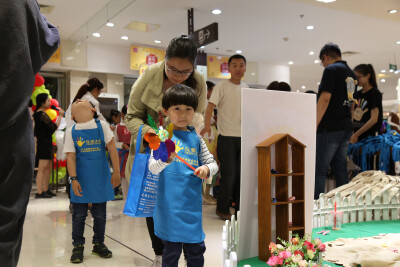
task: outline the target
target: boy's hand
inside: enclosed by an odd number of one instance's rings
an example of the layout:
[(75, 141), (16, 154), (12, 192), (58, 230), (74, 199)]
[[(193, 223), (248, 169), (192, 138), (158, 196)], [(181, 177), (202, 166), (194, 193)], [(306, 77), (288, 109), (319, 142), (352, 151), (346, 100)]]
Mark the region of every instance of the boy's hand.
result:
[(111, 182), (113, 186), (113, 188), (114, 188), (120, 185), (121, 184), (121, 180), (120, 173), (114, 172), (113, 173), (111, 177)]
[(72, 184), (71, 184), (73, 191), (76, 196), (82, 197), (84, 195), (80, 194), (83, 192), (82, 191), (80, 184), (77, 180), (72, 180)]
[(208, 136), (211, 136), (211, 126), (208, 124), (209, 125), (205, 124), (203, 129), (200, 133), (201, 136), (204, 136), (207, 132)]
[(130, 148), (128, 144), (123, 143), (122, 145), (122, 149), (127, 150), (131, 149)]
[(209, 168), (207, 166), (203, 165), (203, 166), (197, 168), (194, 172), (195, 175), (202, 179), (207, 179), (207, 178), (209, 174)]
[(166, 162), (167, 163), (172, 163), (173, 159), (176, 157), (177, 153), (176, 152), (172, 152)]

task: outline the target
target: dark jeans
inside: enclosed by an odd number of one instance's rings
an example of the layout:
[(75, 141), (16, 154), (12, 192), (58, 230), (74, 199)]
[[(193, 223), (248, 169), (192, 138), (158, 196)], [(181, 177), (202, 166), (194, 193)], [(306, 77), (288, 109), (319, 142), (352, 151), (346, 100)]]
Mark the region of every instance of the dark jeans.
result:
[(335, 178), (337, 187), (341, 186), (349, 182), (347, 171), (347, 155), (349, 144), (349, 140), (352, 134), (352, 131), (338, 131), (330, 132), (325, 131), (317, 133), (316, 152), (315, 186), (314, 199), (318, 199), (320, 194), (324, 192), (328, 169), (331, 165), (331, 172)]
[(155, 253), (155, 255), (163, 255), (164, 245), (161, 239), (156, 236), (154, 232), (154, 222), (153, 217), (146, 217), (146, 222), (148, 230), (151, 240), (153, 249)]
[(32, 184), (35, 158), (34, 151), (34, 144), (32, 122), (27, 108), (16, 120), (14, 124), (0, 131), (0, 146), (1, 150), (0, 155), (0, 267), (13, 267), (17, 265), (21, 248), (23, 227)]
[(200, 243), (188, 243), (174, 242), (166, 241), (162, 240), (164, 246), (164, 250), (162, 260), (162, 267), (178, 267), (178, 263), (183, 247), (186, 252), (187, 267), (204, 267), (204, 254), (206, 250), (204, 241)]
[[(74, 246), (82, 244), (85, 244), (84, 232), (85, 226), (85, 221), (88, 214), (88, 203), (73, 203), (72, 226), (72, 237)], [(94, 235), (92, 241), (93, 244), (98, 242), (103, 244), (104, 240), (106, 221), (106, 205), (107, 201), (102, 203), (92, 203), (91, 213), (94, 220), (93, 229)]]
[(229, 214), (229, 208), (233, 199), (236, 204), (236, 210), (238, 210), (240, 206), (240, 186), (241, 142), (241, 137), (232, 137), (219, 135), (218, 138), (217, 154), (220, 161), (220, 170), (221, 176), (219, 188), (219, 192), (217, 202), (217, 209), (222, 213)]

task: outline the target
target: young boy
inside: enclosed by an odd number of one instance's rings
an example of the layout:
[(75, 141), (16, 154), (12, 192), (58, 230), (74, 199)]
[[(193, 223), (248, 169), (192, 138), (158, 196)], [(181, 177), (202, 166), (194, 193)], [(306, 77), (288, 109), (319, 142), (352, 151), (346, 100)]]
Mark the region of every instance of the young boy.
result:
[[(154, 224), (155, 234), (163, 241), (164, 247), (162, 259), (162, 266), (177, 267), (183, 246), (186, 251), (187, 267), (204, 266), (204, 259), (205, 245), (204, 241), (205, 235), (202, 228), (202, 180), (212, 176), (217, 172), (218, 167), (213, 157), (209, 152), (206, 145), (201, 137), (197, 135), (193, 127), (188, 127), (192, 120), (198, 104), (197, 97), (193, 89), (184, 85), (178, 84), (168, 89), (163, 96), (162, 105), (164, 112), (169, 118), (174, 127), (172, 140), (176, 145), (176, 149), (166, 162), (156, 161), (152, 156), (149, 162), (149, 170), (154, 174), (160, 173), (157, 201), (154, 213)], [(177, 154), (196, 169), (195, 172), (175, 157)]]
[[(97, 117), (95, 108), (86, 100), (79, 100), (71, 105), (72, 118), (78, 123), (67, 130), (64, 151), (67, 155), (67, 164), (71, 186), (71, 200), (73, 207), (72, 227), (73, 251), (70, 259), (71, 263), (82, 263), (85, 239), (83, 235), (84, 231), (88, 208), (88, 203), (92, 203), (91, 213), (94, 220), (94, 234), (92, 242), (94, 244), (92, 253), (103, 258), (108, 258), (112, 257), (112, 253), (104, 244), (104, 239), (106, 220), (106, 202), (115, 198), (113, 188), (120, 184), (120, 179), (119, 160), (112, 132), (107, 124), (96, 119)], [(105, 152), (105, 146), (109, 151), (113, 167), (113, 174), (111, 175)]]
[(232, 198), (235, 203), (235, 213), (239, 210), (240, 202), (240, 179), (241, 135), (241, 89), (248, 86), (241, 81), (246, 71), (246, 60), (244, 56), (237, 54), (230, 57), (228, 61), (228, 69), (231, 75), (231, 79), (222, 81), (216, 85), (209, 100), (205, 116), (205, 124), (201, 134), (211, 133), (211, 119), (214, 109), (217, 108), (218, 112), (218, 121), (217, 123), (219, 136), (218, 137), (217, 153), (220, 164), (220, 170), (221, 176), (217, 201), (216, 215), (223, 220), (230, 220), (231, 216), (230, 211), (230, 207), (232, 204)]

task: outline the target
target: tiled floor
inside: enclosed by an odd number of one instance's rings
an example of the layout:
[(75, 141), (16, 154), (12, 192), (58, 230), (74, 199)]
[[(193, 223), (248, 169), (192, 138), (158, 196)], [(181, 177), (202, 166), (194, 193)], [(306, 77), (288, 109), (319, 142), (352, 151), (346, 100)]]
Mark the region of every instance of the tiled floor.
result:
[[(27, 212), (24, 228), (23, 242), (18, 266), (27, 267), (76, 266), (69, 262), (72, 248), (71, 231), (72, 233), (71, 215), (68, 208), (69, 202), (66, 193), (58, 193), (57, 197), (50, 199), (35, 199), (32, 192)], [(85, 231), (86, 244), (83, 264), (78, 266), (106, 267), (113, 266), (123, 267), (128, 266), (151, 266), (154, 255), (144, 218), (134, 218), (126, 216), (122, 213), (124, 201), (113, 201), (108, 203), (107, 210), (106, 238), (105, 243), (113, 253), (113, 257), (109, 259), (102, 259), (91, 254), (92, 247), (91, 240), (93, 233), (91, 227), (86, 226)], [(211, 267), (222, 266), (222, 254), (221, 235), (224, 222), (215, 215), (215, 205), (211, 206), (203, 205), (203, 222), (206, 235), (205, 241), (207, 249), (205, 255), (205, 267)], [(87, 224), (92, 225), (91, 215), (88, 215)], [(182, 255), (179, 266), (184, 266)]]

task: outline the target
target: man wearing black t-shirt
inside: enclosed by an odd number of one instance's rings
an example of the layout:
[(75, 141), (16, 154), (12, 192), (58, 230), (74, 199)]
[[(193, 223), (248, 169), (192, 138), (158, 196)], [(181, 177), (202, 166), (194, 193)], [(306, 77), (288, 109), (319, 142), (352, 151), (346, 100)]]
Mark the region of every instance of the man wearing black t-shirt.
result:
[(317, 114), (317, 129), (315, 186), (314, 199), (318, 199), (321, 192), (324, 193), (327, 174), (329, 165), (336, 180), (337, 187), (348, 183), (346, 160), (349, 142), (352, 132), (351, 110), (350, 110), (353, 100), (353, 92), (355, 91), (357, 82), (356, 77), (352, 70), (348, 67), (347, 63), (341, 59), (341, 51), (337, 45), (330, 43), (321, 48), (320, 57), (321, 63), (325, 68), (318, 91)]

